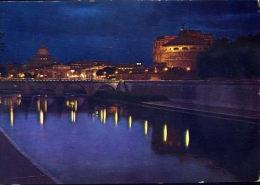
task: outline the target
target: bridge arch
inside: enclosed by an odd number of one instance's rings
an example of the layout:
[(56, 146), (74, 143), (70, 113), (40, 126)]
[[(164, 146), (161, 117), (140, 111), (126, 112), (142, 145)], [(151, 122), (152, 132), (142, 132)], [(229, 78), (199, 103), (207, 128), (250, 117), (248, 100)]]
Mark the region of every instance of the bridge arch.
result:
[(113, 84), (108, 83), (105, 83), (98, 85), (95, 90), (94, 92), (98, 91), (99, 90), (116, 90), (117, 86)]
[(66, 94), (81, 94), (88, 95), (88, 92), (84, 85), (76, 83), (72, 83), (74, 84), (68, 84), (64, 86), (63, 93)]
[(51, 85), (44, 83), (39, 83), (37, 84), (36, 84), (30, 87), (32, 94), (41, 94), (54, 95), (55, 91), (54, 92), (54, 87)]

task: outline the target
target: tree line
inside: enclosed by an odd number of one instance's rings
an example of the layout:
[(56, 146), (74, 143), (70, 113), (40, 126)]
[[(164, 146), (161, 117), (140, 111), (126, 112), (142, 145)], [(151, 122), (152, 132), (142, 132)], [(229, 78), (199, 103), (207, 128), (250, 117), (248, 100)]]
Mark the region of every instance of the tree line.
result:
[(244, 79), (259, 78), (259, 55), (260, 49), (259, 51), (260, 39), (260, 33), (256, 34), (257, 35), (250, 34), (247, 36), (240, 36), (234, 41), (224, 38), (215, 41), (213, 45), (206, 51), (198, 54), (197, 59), (197, 66), (199, 70), (199, 74), (202, 79), (211, 78), (226, 78), (237, 79), (235, 78)]

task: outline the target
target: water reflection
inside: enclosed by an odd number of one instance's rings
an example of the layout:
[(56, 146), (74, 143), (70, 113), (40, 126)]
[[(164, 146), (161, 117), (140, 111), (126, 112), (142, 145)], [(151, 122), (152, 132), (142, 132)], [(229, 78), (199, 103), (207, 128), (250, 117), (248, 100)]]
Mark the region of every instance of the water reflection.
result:
[(118, 113), (116, 109), (116, 112), (114, 114), (114, 120), (116, 126), (118, 123)]
[[(190, 182), (197, 182), (197, 176), (205, 177), (208, 180), (214, 181), (219, 178), (219, 174), (224, 173), (225, 178), (218, 180), (243, 181), (254, 181), (258, 180), (259, 162), (259, 126), (247, 123), (235, 122), (179, 113), (168, 112), (159, 110), (139, 108), (135, 106), (101, 102), (81, 97), (72, 97), (56, 98), (45, 96), (40, 96), (22, 99), (20, 95), (14, 96), (0, 96), (0, 107), (2, 118), (8, 110), (10, 117), (6, 126), (4, 121), (0, 126), (5, 128), (7, 131), (10, 126), (14, 129), (33, 129), (32, 132), (36, 132), (37, 125), (47, 132), (55, 132), (48, 136), (52, 138), (52, 142), (48, 143), (47, 148), (60, 148), (60, 151), (51, 151), (54, 153), (66, 153), (65, 148), (69, 148), (73, 153), (79, 150), (83, 152), (76, 156), (62, 156), (67, 160), (71, 159), (72, 161), (69, 165), (75, 165), (75, 172), (81, 174), (81, 176), (74, 174), (68, 177), (68, 179), (75, 175), (75, 178), (81, 178), (83, 172), (76, 170), (89, 169), (91, 161), (100, 161), (100, 163), (96, 162), (91, 166), (95, 172), (99, 170), (100, 175), (108, 173), (105, 177), (109, 178), (115, 174), (110, 171), (115, 171), (122, 176), (131, 176), (129, 170), (132, 168), (138, 172), (150, 169), (157, 171), (158, 169), (163, 170), (166, 174), (144, 174), (145, 178), (150, 179), (150, 181), (140, 181), (143, 182), (159, 182), (154, 179), (164, 179), (163, 183), (168, 179), (174, 180), (175, 174), (168, 171), (199, 174), (189, 178)], [(22, 119), (21, 114), (31, 115), (30, 126), (26, 128), (26, 124), (22, 125), (14, 121), (17, 119)], [(72, 144), (64, 143), (64, 139), (59, 139), (63, 134), (66, 138), (69, 134)], [(199, 172), (202, 168), (207, 171), (214, 171), (214, 175), (205, 175), (207, 172)], [(157, 162), (162, 165), (153, 169), (150, 165)], [(105, 151), (109, 156), (96, 153), (95, 150)], [(116, 168), (116, 161), (112, 165), (110, 160), (115, 161), (123, 159)], [(144, 155), (140, 154), (136, 156), (131, 153), (138, 153), (141, 150), (145, 150)], [(93, 179), (96, 175), (89, 173), (88, 178)], [(52, 119), (61, 121), (65, 124), (59, 124)], [(56, 132), (60, 131), (60, 136), (54, 137)], [(193, 170), (187, 171), (189, 167), (186, 166), (192, 166)], [(49, 146), (53, 143), (59, 143), (59, 145)], [(138, 176), (136, 180), (141, 180), (142, 176)], [(46, 145), (45, 140), (41, 145)], [(79, 161), (73, 161), (74, 157)], [(131, 145), (131, 140), (135, 143)], [(78, 183), (83, 183), (86, 181), (81, 181)], [(84, 165), (78, 167), (76, 165)], [(177, 182), (185, 182), (181, 180)], [(35, 112), (36, 117), (33, 116)], [(117, 176), (115, 178), (121, 178)]]
[(10, 123), (12, 127), (14, 123), (14, 115), (13, 106), (11, 103), (10, 108)]
[(130, 130), (132, 127), (132, 117), (130, 115), (128, 119), (128, 123)]
[(163, 141), (166, 142), (167, 140), (167, 125), (165, 123), (163, 131)]
[(39, 110), (39, 115), (40, 125), (43, 125), (44, 123), (44, 114), (42, 110)]
[(189, 139), (190, 141), (189, 136), (189, 129), (186, 130), (185, 139), (185, 145), (187, 149), (189, 146)]
[(148, 133), (148, 122), (149, 121), (145, 120), (144, 125), (144, 134), (147, 135)]

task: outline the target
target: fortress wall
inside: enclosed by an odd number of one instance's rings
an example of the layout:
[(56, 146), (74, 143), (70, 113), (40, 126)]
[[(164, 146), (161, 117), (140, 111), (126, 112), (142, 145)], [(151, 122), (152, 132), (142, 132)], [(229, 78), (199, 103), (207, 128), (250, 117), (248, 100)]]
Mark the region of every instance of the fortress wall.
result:
[(203, 105), (241, 109), (248, 110), (254, 110), (256, 111), (260, 110), (260, 94), (259, 96), (260, 82), (243, 82), (209, 81), (175, 81), (169, 82), (157, 81), (149, 81), (151, 82), (143, 81), (136, 82), (132, 81), (124, 81), (128, 89), (131, 92), (146, 94), (161, 95), (165, 95), (169, 97), (172, 101), (189, 103), (193, 103)]

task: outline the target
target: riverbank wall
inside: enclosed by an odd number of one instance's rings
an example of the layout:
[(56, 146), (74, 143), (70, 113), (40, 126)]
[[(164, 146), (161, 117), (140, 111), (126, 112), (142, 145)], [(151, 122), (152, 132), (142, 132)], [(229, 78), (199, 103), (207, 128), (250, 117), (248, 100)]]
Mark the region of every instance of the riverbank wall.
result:
[(229, 81), (148, 81), (125, 81), (120, 84), (121, 90), (130, 92), (135, 93), (147, 94), (152, 95), (162, 95), (167, 96), (170, 100), (175, 102), (190, 103), (194, 104), (212, 106), (246, 110), (259, 111), (260, 109), (260, 82), (245, 82), (237, 81), (239, 82)]

